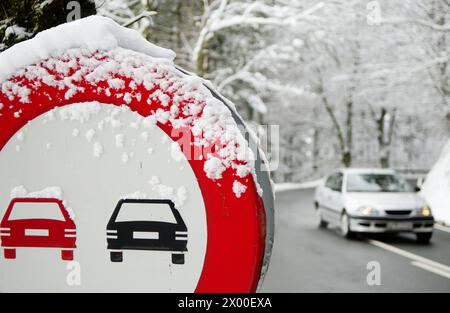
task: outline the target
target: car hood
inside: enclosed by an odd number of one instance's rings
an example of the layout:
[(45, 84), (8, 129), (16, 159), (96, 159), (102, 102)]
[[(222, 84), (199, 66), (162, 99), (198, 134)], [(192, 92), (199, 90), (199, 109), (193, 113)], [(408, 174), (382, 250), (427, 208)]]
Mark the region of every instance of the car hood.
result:
[(367, 205), (368, 206), (372, 206), (379, 209), (408, 209), (419, 208), (426, 205), (425, 201), (416, 193), (390, 192), (378, 192), (374, 193), (358, 192), (357, 193), (353, 192), (354, 193), (347, 193), (345, 202), (347, 207), (352, 207), (356, 209), (361, 206)]

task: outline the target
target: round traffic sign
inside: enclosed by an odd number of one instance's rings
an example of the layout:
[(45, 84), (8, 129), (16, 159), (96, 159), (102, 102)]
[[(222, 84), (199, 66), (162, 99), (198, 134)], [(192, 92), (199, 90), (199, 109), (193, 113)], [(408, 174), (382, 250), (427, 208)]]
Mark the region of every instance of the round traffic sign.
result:
[(0, 232), (2, 255), (0, 259), (0, 291), (117, 291), (248, 292), (255, 291), (267, 268), (273, 236), (273, 196), (263, 157), (233, 107), (202, 80), (175, 67), (172, 53), (149, 43), (132, 30), (122, 28), (107, 18), (91, 17), (49, 30), (0, 54), (0, 64), (9, 64), (0, 77), (1, 90), (0, 95)]

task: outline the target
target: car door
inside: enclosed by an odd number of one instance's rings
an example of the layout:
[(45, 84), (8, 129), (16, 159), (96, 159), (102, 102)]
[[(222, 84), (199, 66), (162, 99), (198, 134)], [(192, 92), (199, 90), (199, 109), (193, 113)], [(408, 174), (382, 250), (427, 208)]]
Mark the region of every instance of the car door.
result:
[(339, 224), (340, 222), (343, 204), (342, 206), (342, 196), (343, 178), (343, 174), (339, 172), (339, 173), (334, 174), (334, 177), (332, 181), (332, 186), (331, 184), (328, 200), (329, 202), (330, 218), (335, 224)]
[(324, 185), (319, 192), (318, 196), (318, 200), (321, 210), (322, 218), (327, 221), (332, 221), (334, 220), (333, 215), (333, 204), (332, 200), (333, 196), (333, 189), (335, 189), (335, 181), (337, 178), (337, 173), (330, 175), (326, 180)]

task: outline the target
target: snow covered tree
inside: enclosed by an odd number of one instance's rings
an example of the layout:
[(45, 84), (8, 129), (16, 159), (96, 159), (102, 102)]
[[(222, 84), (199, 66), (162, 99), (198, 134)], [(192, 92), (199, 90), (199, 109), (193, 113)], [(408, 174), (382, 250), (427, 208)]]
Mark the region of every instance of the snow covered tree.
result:
[(0, 4), (0, 51), (4, 50), (18, 42), (31, 38), (37, 33), (41, 31), (69, 21), (70, 21), (70, 15), (73, 10), (79, 10), (76, 15), (79, 13), (79, 17), (83, 17), (95, 14), (96, 10), (94, 1), (84, 0), (77, 1), (65, 0), (31, 0), (27, 1), (19, 0), (3, 0)]
[(423, 34), (424, 51), (426, 52), (422, 59), (423, 65), (423, 69), (427, 71), (432, 81), (434, 87), (439, 96), (442, 107), (445, 111), (449, 129), (450, 129), (450, 36), (450, 2), (446, 0), (433, 0), (425, 3), (420, 3), (413, 6), (415, 13), (409, 22), (419, 31)]
[(432, 86), (439, 97), (439, 102), (444, 110), (448, 123), (448, 127), (450, 127), (450, 71), (449, 67), (450, 49), (450, 3), (446, 0), (416, 1), (411, 0), (402, 2), (400, 6), (397, 4), (397, 10), (383, 17), (382, 22), (386, 25), (390, 24), (406, 30), (409, 34), (414, 35), (412, 41), (421, 43), (419, 47), (413, 51), (415, 58), (415, 62), (410, 65), (417, 73), (426, 73)]
[[(263, 133), (260, 123), (280, 125), (280, 153), (282, 162), (275, 178), (280, 181), (294, 181), (316, 178), (339, 166), (429, 167), (439, 153), (437, 148), (443, 145), (450, 129), (450, 70), (448, 65), (450, 36), (450, 13), (448, 0), (411, 0), (399, 1), (339, 0), (319, 2), (312, 0), (94, 0), (99, 14), (113, 18), (120, 24), (136, 29), (152, 42), (175, 51), (177, 64), (212, 81), (225, 96), (234, 102), (241, 114), (259, 132)], [(39, 22), (37, 3), (44, 8), (61, 5), (62, 0), (44, 1), (17, 1), (7, 0), (0, 5), (4, 7), (0, 13), (0, 37), (3, 50), (15, 42), (32, 37), (40, 27), (45, 28), (57, 23), (64, 16), (58, 13), (54, 18)], [(146, 11), (157, 11), (153, 17), (136, 20)], [(83, 17), (91, 11), (83, 9)], [(89, 1), (79, 2), (88, 6)]]
[[(308, 5), (294, 1), (250, 1), (240, 0), (230, 1), (223, 1), (206, 1), (200, 24), (200, 31), (193, 47), (192, 56), (193, 67), (195, 72), (212, 80), (219, 86), (219, 90), (237, 104), (246, 118), (257, 123), (262, 123), (267, 110), (265, 102), (271, 94), (281, 92), (296, 93), (302, 88), (296, 88), (293, 83), (288, 85), (281, 79), (283, 70), (295, 51), (291, 45), (285, 47), (276, 36), (285, 33), (291, 28), (301, 28), (306, 30), (306, 26), (314, 17), (314, 13), (321, 8), (322, 4)], [(279, 38), (287, 39), (284, 35)]]
[(192, 71), (191, 61), (190, 60), (193, 43), (198, 33), (198, 22), (200, 13), (203, 9), (203, 2), (196, 0), (115, 0), (104, 1), (97, 0), (98, 10), (99, 14), (113, 19), (118, 23), (123, 25), (134, 19), (144, 12), (157, 12), (151, 19), (143, 18), (129, 26), (137, 30), (153, 43), (169, 48), (177, 52), (177, 64), (182, 67)]

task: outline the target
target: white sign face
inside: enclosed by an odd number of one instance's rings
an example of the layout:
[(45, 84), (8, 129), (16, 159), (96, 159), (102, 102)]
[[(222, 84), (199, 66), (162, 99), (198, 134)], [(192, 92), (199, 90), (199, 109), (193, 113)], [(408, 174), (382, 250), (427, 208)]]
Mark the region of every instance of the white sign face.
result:
[(11, 138), (0, 153), (0, 220), (8, 222), (0, 231), (4, 234), (0, 259), (0, 292), (58, 291), (67, 292), (192, 292), (196, 288), (203, 266), (207, 240), (206, 212), (201, 192), (195, 176), (188, 162), (175, 143), (150, 119), (146, 119), (128, 108), (92, 102), (75, 104), (56, 109), (33, 120)]

